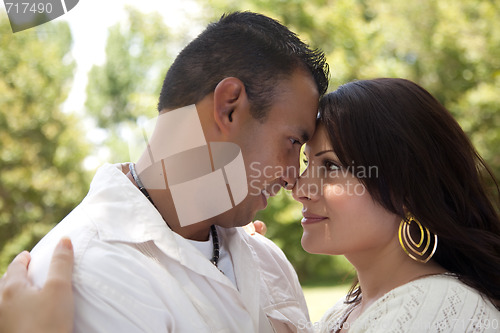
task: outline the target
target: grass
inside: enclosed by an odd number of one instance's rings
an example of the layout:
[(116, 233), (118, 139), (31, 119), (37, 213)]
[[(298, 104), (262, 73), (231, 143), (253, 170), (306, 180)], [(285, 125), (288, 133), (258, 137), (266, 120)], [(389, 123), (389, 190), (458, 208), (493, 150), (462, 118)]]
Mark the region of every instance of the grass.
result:
[(317, 321), (322, 317), (323, 313), (335, 304), (341, 297), (345, 296), (350, 286), (351, 285), (340, 285), (336, 286), (332, 286), (308, 287), (304, 286), (303, 289), (309, 311), (311, 322), (313, 323)]

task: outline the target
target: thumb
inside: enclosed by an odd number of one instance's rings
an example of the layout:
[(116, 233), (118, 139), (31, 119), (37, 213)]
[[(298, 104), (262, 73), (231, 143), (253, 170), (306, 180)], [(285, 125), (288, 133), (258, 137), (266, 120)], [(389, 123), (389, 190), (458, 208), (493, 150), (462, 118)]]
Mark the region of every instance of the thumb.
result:
[(29, 252), (25, 251), (23, 251), (15, 257), (11, 264), (9, 264), (6, 274), (7, 272), (9, 275), (16, 276), (16, 279), (20, 277), (25, 277), (27, 274), (27, 270), (29, 263), (31, 259)]
[(50, 265), (47, 280), (47, 284), (51, 284), (54, 283), (58, 284), (58, 287), (69, 286), (71, 289), (71, 284), (74, 260), (73, 247), (70, 238), (65, 237), (60, 240), (54, 251), (52, 259)]

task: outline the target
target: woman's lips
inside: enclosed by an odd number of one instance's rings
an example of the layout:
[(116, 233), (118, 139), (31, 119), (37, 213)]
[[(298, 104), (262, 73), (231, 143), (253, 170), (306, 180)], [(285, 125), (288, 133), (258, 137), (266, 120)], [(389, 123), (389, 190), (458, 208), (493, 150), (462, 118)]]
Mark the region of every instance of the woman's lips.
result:
[(302, 224), (311, 224), (323, 221), (323, 220), (327, 219), (327, 217), (314, 214), (306, 212), (303, 212), (303, 218), (301, 221)]

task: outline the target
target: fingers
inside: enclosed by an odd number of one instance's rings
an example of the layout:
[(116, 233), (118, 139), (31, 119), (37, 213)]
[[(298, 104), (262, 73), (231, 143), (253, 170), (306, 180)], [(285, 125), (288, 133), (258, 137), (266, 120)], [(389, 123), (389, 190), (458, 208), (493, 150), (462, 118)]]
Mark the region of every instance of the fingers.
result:
[(14, 277), (14, 279), (20, 278), (21, 277), (25, 277), (27, 274), (27, 268), (31, 259), (29, 252), (25, 251), (23, 251), (15, 257), (13, 261), (9, 265), (6, 274), (10, 277)]
[(248, 234), (253, 235), (256, 233), (260, 234), (264, 236), (266, 236), (265, 235), (267, 231), (267, 227), (265, 223), (259, 220), (255, 220), (257, 221), (251, 222), (244, 226), (243, 227), (243, 228)]
[(46, 285), (57, 284), (56, 288), (67, 287), (71, 287), (71, 282), (73, 269), (74, 257), (73, 249), (71, 241), (69, 238), (65, 237), (60, 240), (54, 251), (49, 270)]
[(67, 238), (63, 238), (55, 249), (50, 265), (46, 283), (43, 287), (39, 288), (30, 281), (27, 271), (30, 264), (30, 255), (26, 252), (19, 254), (8, 267), (7, 274), (0, 281), (0, 332), (70, 332), (73, 325), (74, 309), (73, 296), (71, 288), (71, 279), (74, 259), (71, 241)]
[(263, 221), (257, 220), (252, 224), (254, 224), (255, 232), (256, 232), (264, 236), (266, 236), (265, 235), (267, 231), (267, 227), (266, 225)]
[(0, 299), (11, 299), (15, 295), (19, 288), (23, 288), (26, 284), (28, 280), (27, 273), (28, 266), (31, 258), (29, 253), (27, 251), (23, 251), (15, 257), (13, 261), (9, 265), (6, 273), (0, 281)]

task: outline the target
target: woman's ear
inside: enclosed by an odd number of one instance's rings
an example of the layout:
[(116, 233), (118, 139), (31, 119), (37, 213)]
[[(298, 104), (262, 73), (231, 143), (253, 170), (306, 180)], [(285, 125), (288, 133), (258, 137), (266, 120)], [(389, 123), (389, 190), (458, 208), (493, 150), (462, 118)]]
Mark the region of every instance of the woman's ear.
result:
[(242, 81), (234, 77), (228, 77), (219, 82), (214, 91), (214, 119), (221, 132), (227, 134), (234, 125), (237, 124), (242, 112), (249, 106), (247, 97), (245, 87)]

